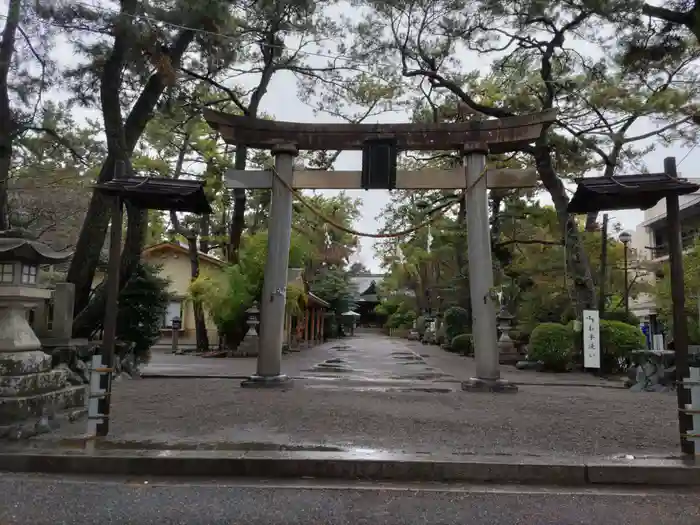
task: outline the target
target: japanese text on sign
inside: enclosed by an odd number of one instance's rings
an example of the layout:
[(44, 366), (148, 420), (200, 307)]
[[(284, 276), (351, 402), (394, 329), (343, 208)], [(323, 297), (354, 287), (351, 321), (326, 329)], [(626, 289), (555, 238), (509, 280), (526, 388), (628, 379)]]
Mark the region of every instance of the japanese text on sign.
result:
[(599, 312), (596, 310), (583, 310), (583, 342), (584, 368), (600, 368), (600, 347)]

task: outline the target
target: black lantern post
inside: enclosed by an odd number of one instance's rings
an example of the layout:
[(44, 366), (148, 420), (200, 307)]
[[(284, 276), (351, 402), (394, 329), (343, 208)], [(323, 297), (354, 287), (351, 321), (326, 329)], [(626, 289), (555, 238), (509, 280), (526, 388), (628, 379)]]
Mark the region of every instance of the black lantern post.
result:
[(629, 244), (632, 239), (631, 233), (627, 231), (622, 231), (619, 236), (619, 240), (623, 243), (624, 247), (624, 301), (625, 313), (628, 318), (629, 315), (629, 291), (628, 268), (628, 256)]

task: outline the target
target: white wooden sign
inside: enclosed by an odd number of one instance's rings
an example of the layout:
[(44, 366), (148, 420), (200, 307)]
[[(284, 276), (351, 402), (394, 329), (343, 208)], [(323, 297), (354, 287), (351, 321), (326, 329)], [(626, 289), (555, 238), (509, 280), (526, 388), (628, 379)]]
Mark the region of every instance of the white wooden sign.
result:
[(583, 342), (584, 368), (595, 368), (599, 369), (601, 367), (600, 344), (600, 323), (598, 310), (583, 310)]

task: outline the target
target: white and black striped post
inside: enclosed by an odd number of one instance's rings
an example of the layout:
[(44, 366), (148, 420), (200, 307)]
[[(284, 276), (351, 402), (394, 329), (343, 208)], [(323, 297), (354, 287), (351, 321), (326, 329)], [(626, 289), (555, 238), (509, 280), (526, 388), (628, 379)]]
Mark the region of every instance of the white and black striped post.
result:
[(112, 368), (103, 366), (102, 354), (95, 354), (91, 359), (89, 393), (87, 427), (87, 438), (91, 440), (98, 436), (106, 436), (109, 425), (109, 398), (111, 390), (111, 386)]
[(700, 448), (697, 443), (700, 443), (700, 366), (689, 366), (689, 378), (684, 378), (682, 383), (679, 387), (689, 390), (689, 402), (681, 412), (692, 422), (686, 430), (682, 437), (685, 441), (690, 443), (693, 448), (696, 456), (700, 455)]

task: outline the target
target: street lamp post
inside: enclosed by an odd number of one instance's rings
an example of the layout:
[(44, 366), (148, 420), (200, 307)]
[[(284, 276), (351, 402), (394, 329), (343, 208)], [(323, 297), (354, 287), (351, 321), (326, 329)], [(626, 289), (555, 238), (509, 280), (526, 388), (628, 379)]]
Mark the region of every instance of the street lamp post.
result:
[(632, 237), (631, 233), (627, 231), (622, 231), (619, 236), (619, 240), (623, 243), (624, 247), (624, 300), (625, 312), (626, 316), (629, 316), (629, 295), (628, 272), (628, 246), (631, 241)]

